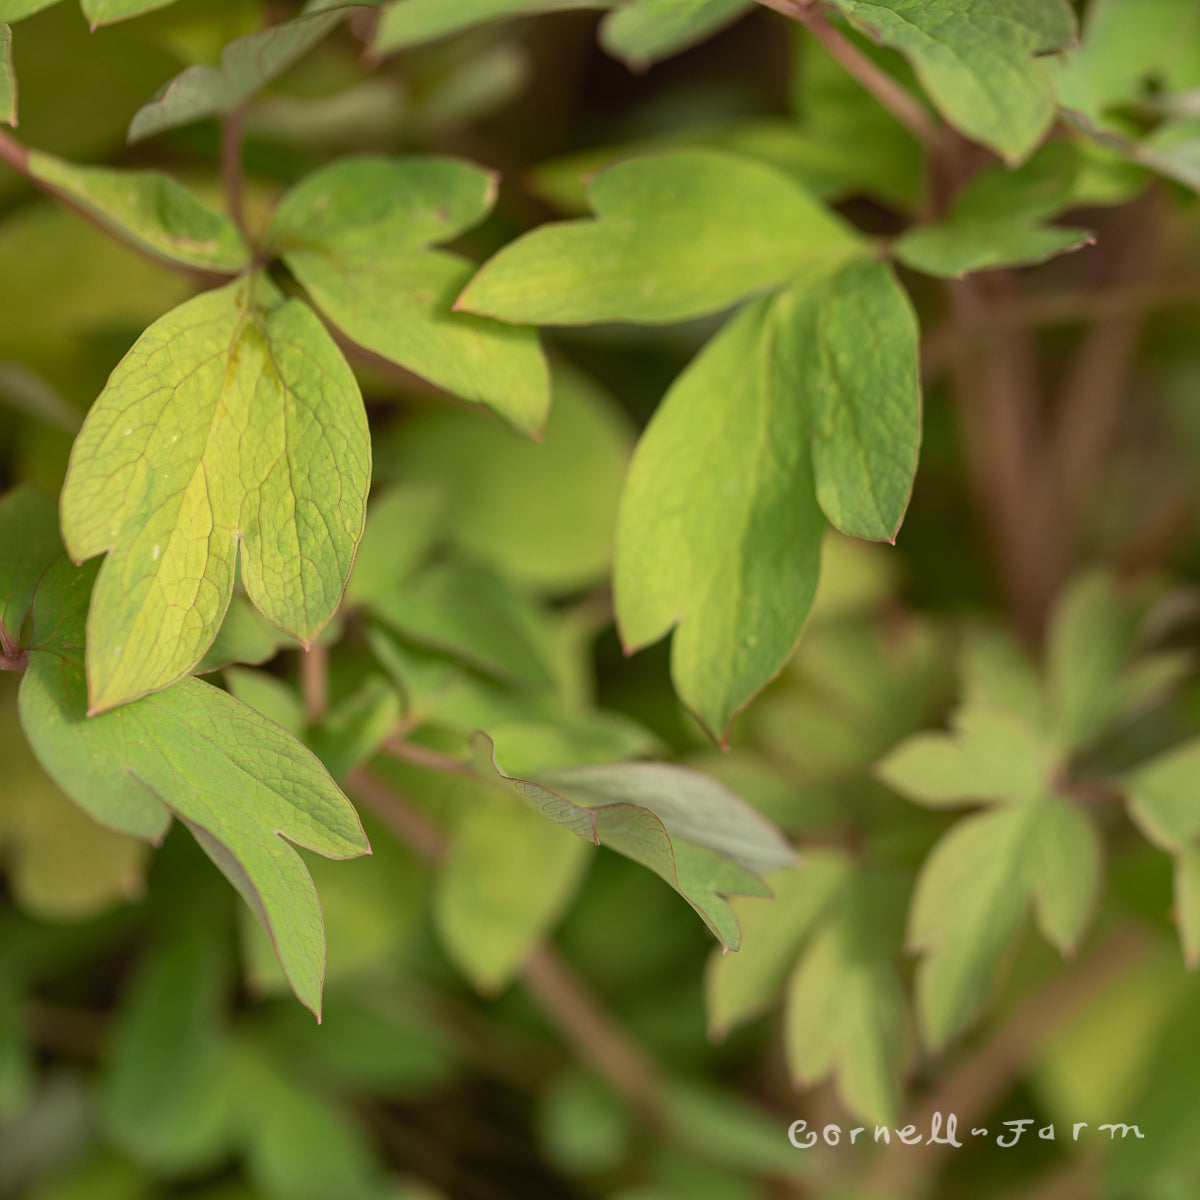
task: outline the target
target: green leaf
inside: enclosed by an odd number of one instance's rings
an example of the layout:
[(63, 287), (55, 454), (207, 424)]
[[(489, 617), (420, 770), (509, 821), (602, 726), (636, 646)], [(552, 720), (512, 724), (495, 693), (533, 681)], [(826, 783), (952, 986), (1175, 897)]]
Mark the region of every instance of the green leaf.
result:
[(1200, 739), (1194, 739), (1152, 759), (1125, 778), (1130, 817), (1149, 840), (1175, 858), (1175, 918), (1187, 965), (1193, 968), (1200, 963), (1200, 805), (1197, 801), (1196, 780), (1200, 771)]
[(242, 667), (231, 667), (224, 672), (224, 679), (232, 695), (241, 702), (248, 705), (296, 737), (302, 738), (308, 724), (302, 701), (296, 690), (279, 677), (268, 672)]
[(761, 873), (794, 864), (795, 853), (773, 827), (721, 783), (687, 769), (661, 763), (623, 763), (545, 771), (525, 780), (509, 776), (495, 761), (491, 741), (480, 733), (474, 741), (481, 767), (493, 769), (526, 803), (586, 840), (610, 847), (654, 871), (683, 896), (727, 949), (738, 949), (741, 938), (736, 916), (725, 897), (733, 895), (770, 895)]
[(0, 0), (0, 22), (12, 23), (50, 7), (60, 0)]
[(202, 118), (226, 114), (243, 104), (261, 88), (293, 64), (346, 17), (347, 6), (327, 11), (301, 15), (291, 21), (237, 38), (222, 48), (220, 66), (194, 64), (165, 85), (155, 97), (138, 110), (129, 126), (128, 141), (133, 142)]
[(50, 155), (31, 150), (27, 161), (33, 177), (76, 203), (108, 229), (136, 245), (167, 260), (207, 270), (234, 273), (248, 265), (250, 254), (234, 226), (226, 217), (203, 204), (172, 178), (157, 171), (136, 171), (77, 166)]
[(74, 436), (82, 425), (83, 415), (39, 374), (20, 362), (0, 362), (0, 402), (17, 412), (43, 423), (47, 426)]
[(715, 949), (710, 956), (705, 975), (705, 1005), (710, 1036), (718, 1038), (770, 1007), (782, 990), (799, 951), (826, 910), (840, 897), (851, 868), (842, 852), (817, 850), (807, 853), (798, 868), (766, 876), (775, 900), (770, 905), (737, 898), (731, 903), (742, 930), (743, 944), (736, 955)]
[(169, 936), (162, 934), (139, 964), (123, 1001), (111, 1045), (109, 1064), (99, 1098), (99, 1113), (106, 1133), (118, 1147), (145, 1164), (166, 1172), (197, 1171), (216, 1165), (227, 1151), (231, 1138), (232, 1092), (229, 1085), (227, 1056), (221, 1030), (229, 982), (229, 971), (222, 924), (195, 914), (170, 927)]
[[(371, 605), (376, 599), (386, 604), (388, 596), (400, 588), (428, 556), (441, 534), (445, 521), (445, 498), (438, 483), (405, 482), (376, 495), (368, 509), (365, 529), (346, 591), (346, 603)], [(469, 428), (474, 429), (478, 422), (468, 422)]]
[(626, 63), (632, 70), (640, 71), (707, 38), (753, 8), (752, 0), (628, 0), (605, 18), (600, 28), (600, 42), (608, 52)]
[(789, 1066), (796, 1084), (810, 1087), (830, 1075), (836, 1080), (838, 1094), (848, 1109), (861, 1119), (883, 1124), (894, 1123), (899, 1110), (902, 1076), (908, 1052), (908, 1018), (905, 992), (892, 960), (900, 941), (896, 935), (897, 914), (903, 911), (906, 893), (902, 880), (861, 869), (850, 882), (832, 917), (816, 935), (790, 977), (785, 1012), (785, 1039)]
[(893, 248), (897, 259), (911, 268), (933, 276), (959, 278), (976, 271), (1035, 264), (1094, 243), (1094, 237), (1084, 229), (1030, 224), (1022, 213), (1009, 217), (980, 218), (954, 217), (942, 223), (913, 227), (897, 240)]
[(376, 53), (383, 54), (449, 36), (482, 24), (511, 18), (560, 11), (608, 7), (612, 0), (457, 0), (452, 5), (440, 0), (397, 0), (382, 13), (372, 48)]
[(943, 116), (964, 134), (994, 149), (1010, 162), (1019, 162), (1032, 152), (1055, 118), (1055, 98), (1049, 69), (1036, 57), (1062, 47), (1075, 36), (1075, 19), (1067, 0), (1006, 0), (1002, 5), (990, 0), (832, 0), (853, 25), (877, 41), (903, 53)]
[(85, 17), (93, 28), (134, 17), (172, 4), (176, 0), (81, 0), (81, 6)]
[(290, 983), (303, 1003), (319, 1015), (326, 947), (318, 899), (305, 864), (282, 839), (332, 858), (350, 858), (369, 850), (355, 812), (314, 756), (285, 731), (223, 691), (190, 677), (172, 688), (100, 716), (86, 716), (86, 689), (80, 653), (84, 607), (92, 572), (75, 570), (62, 558), (42, 581), (32, 623), (34, 649), (20, 689), (20, 717), (27, 739), (45, 770), (86, 811), (108, 827), (155, 841), (163, 837), (173, 815), (183, 822), (269, 930)]
[(381, 675), (371, 674), (353, 692), (338, 703), (308, 739), (309, 746), (325, 765), (334, 779), (340, 781), (352, 770), (374, 756), (383, 744), (395, 731), (403, 714), (401, 698), (389, 681)]
[(917, 1005), (925, 1040), (931, 1049), (940, 1049), (976, 1015), (986, 1002), (1002, 959), (1030, 899), (1042, 932), (1066, 953), (1076, 944), (1095, 897), (1099, 866), (1098, 838), (1090, 820), (1061, 800), (1046, 798), (1004, 805), (960, 821), (935, 845), (922, 867), (909, 916), (909, 947), (924, 955), (917, 972)]
[[(449, 540), (468, 557), (489, 564), (523, 585), (562, 593), (599, 583), (610, 568), (617, 508), (632, 439), (626, 418), (611, 398), (592, 381), (574, 371), (559, 367), (555, 372), (554, 398), (543, 442), (537, 444), (494, 422), (484, 422), (465, 412), (433, 410), (402, 424), (392, 448), (376, 445), (377, 476), (384, 470), (396, 477), (443, 487)], [(371, 516), (349, 592), (352, 597), (371, 534)], [(403, 527), (397, 519), (389, 536), (395, 541)]]
[(259, 613), (242, 594), (235, 592), (214, 640), (194, 670), (196, 674), (210, 673), (236, 663), (258, 665), (274, 657), (285, 640), (278, 630)]
[(280, 629), (306, 644), (316, 637), (339, 603), (364, 521), (370, 458), (369, 434), (358, 386), (342, 356), (311, 310), (297, 300), (284, 300), (265, 277), (257, 276), (196, 297), (152, 324), (117, 367), (75, 441), (61, 501), (62, 525), (68, 551), (78, 562), (105, 553), (88, 621), (89, 709), (100, 712), (171, 684), (192, 669), (209, 649), (231, 600), (237, 558), (245, 591), (258, 610)]
[(447, 158), (417, 157), (394, 159), (363, 157), (339, 161), (307, 177), (285, 197), (272, 219), (270, 239), (318, 306), (350, 339), (457, 395), (489, 405), (527, 433), (537, 434), (544, 424), (549, 400), (549, 377), (536, 332), (451, 310), (475, 270), (474, 264), (460, 256), (428, 248), (432, 243), (450, 240), (480, 222), (494, 206), (496, 176), (474, 165)]
[(672, 322), (721, 310), (741, 299), (782, 284), (816, 261), (831, 265), (864, 252), (865, 246), (851, 228), (784, 175), (754, 161), (715, 151), (683, 150), (627, 160), (600, 173), (589, 183), (588, 196), (597, 219), (550, 224), (518, 238), (485, 264), (461, 296), (456, 307), (510, 321), (566, 325), (611, 321)]
[(47, 567), (62, 553), (54, 504), (27, 486), (20, 486), (0, 496), (0, 633), (13, 649), (21, 643), (22, 630), (40, 580)]
[(12, 126), (18, 124), (17, 111), (17, 83), (13, 65), (11, 48), (12, 40), (11, 30), (7, 24), (0, 24), (0, 121)]
[(434, 895), (434, 918), (442, 943), (450, 957), (478, 989), (486, 993), (496, 993), (516, 976), (531, 952), (564, 915), (579, 886), (590, 857), (587, 844), (506, 793), (480, 785), (466, 800), (467, 806), (454, 829), (446, 859), (439, 872)]

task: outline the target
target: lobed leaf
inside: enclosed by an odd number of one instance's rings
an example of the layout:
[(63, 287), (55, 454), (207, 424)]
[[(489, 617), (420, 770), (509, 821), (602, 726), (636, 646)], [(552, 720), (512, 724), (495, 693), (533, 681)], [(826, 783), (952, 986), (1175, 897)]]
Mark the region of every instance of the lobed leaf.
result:
[(82, 655), (84, 613), (93, 572), (77, 570), (61, 557), (41, 582), (32, 620), (30, 662), (21, 684), (18, 709), (26, 737), (45, 770), (89, 814), (112, 829), (156, 841), (164, 836), (173, 815), (183, 822), (267, 928), (288, 979), (300, 1000), (319, 1015), (325, 964), (325, 940), (318, 897), (304, 862), (283, 840), (332, 858), (349, 858), (370, 850), (355, 812), (318, 760), (291, 735), (230, 695), (195, 678), (109, 713), (88, 717)]
[(945, 118), (967, 136), (994, 149), (1011, 163), (1020, 162), (1035, 148), (1055, 118), (1055, 97), (1050, 72), (1038, 56), (1063, 47), (1075, 36), (1075, 16), (1066, 0), (946, 0), (831, 0), (856, 28), (883, 44), (902, 52), (911, 63), (919, 80)]
[(611, 321), (670, 322), (719, 311), (746, 297), (781, 285), (814, 262), (834, 264), (863, 251), (863, 244), (853, 230), (782, 173), (751, 160), (716, 151), (682, 150), (627, 160), (601, 172), (589, 184), (588, 197), (597, 219), (554, 223), (525, 234), (488, 261), (463, 292), (455, 307), (508, 321), (566, 325)]
[(63, 533), (69, 553), (78, 561), (106, 553), (89, 614), (87, 658), (90, 711), (100, 712), (173, 683), (195, 667), (211, 645), (230, 602), (237, 559), (247, 596), (270, 622), (305, 644), (313, 640), (338, 606), (364, 521), (371, 449), (365, 414), (354, 376), (317, 318), (302, 302), (284, 299), (264, 276), (254, 276), (192, 299), (151, 325), (116, 368), (74, 443), (61, 501)]
[(600, 28), (600, 41), (607, 51), (627, 64), (632, 70), (640, 71), (707, 38), (754, 8), (753, 0), (626, 0), (605, 18)]
[(761, 873), (794, 864), (795, 854), (777, 831), (742, 800), (713, 779), (681, 767), (660, 763), (622, 763), (544, 771), (525, 779), (510, 776), (496, 763), (491, 739), (477, 733), (474, 744), (482, 767), (492, 770), (531, 806), (584, 839), (612, 848), (657, 873), (687, 900), (725, 947), (735, 951), (742, 941), (737, 919), (726, 898), (733, 895), (770, 895)]
[(488, 404), (527, 433), (538, 434), (544, 424), (549, 403), (549, 375), (535, 331), (452, 311), (455, 300), (474, 272), (474, 265), (458, 255), (430, 249), (432, 243), (450, 240), (481, 221), (495, 204), (496, 178), (485, 170), (455, 159), (416, 156), (404, 159), (362, 157), (339, 161), (308, 176), (285, 197), (273, 217), (269, 238), (320, 309), (353, 341), (459, 396)]
[(249, 264), (250, 253), (233, 224), (222, 214), (209, 208), (169, 176), (157, 171), (133, 171), (96, 167), (81, 167), (42, 152), (30, 151), (27, 166), (34, 178), (75, 202), (107, 228), (136, 245), (167, 260), (212, 271), (236, 273)]
[(165, 85), (155, 97), (138, 110), (129, 126), (128, 141), (133, 142), (202, 118), (227, 114), (244, 103), (262, 87), (282, 73), (314, 46), (345, 18), (351, 5), (300, 15), (292, 20), (236, 39), (222, 48), (220, 65), (197, 64), (189, 67)]
[(372, 48), (377, 53), (384, 54), (446, 37), (486, 23), (512, 18), (551, 12), (608, 7), (614, 0), (457, 0), (452, 5), (440, 0), (396, 0), (382, 13)]

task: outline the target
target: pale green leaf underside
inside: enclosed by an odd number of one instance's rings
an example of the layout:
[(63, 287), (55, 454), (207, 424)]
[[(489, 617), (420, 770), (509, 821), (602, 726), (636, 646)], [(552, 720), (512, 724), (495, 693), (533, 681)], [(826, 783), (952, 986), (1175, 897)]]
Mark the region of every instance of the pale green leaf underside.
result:
[(987, 1000), (1003, 955), (1031, 899), (1040, 930), (1063, 952), (1069, 952), (1078, 941), (1094, 900), (1099, 870), (1099, 844), (1090, 819), (1062, 801), (1045, 798), (1002, 806), (960, 821), (939, 841), (923, 864), (909, 916), (909, 943), (924, 955), (917, 971), (917, 1006), (925, 1039), (930, 1048), (939, 1049), (976, 1016)]
[(372, 49), (378, 53), (386, 53), (449, 36), (482, 24), (511, 18), (560, 11), (608, 7), (614, 0), (455, 0), (454, 4), (441, 0), (398, 0), (382, 13)]
[(687, 900), (725, 947), (737, 950), (741, 937), (737, 919), (725, 896), (771, 894), (760, 874), (794, 863), (795, 854), (778, 832), (745, 802), (711, 778), (680, 767), (659, 763), (624, 763), (541, 772), (536, 778), (518, 779), (508, 775), (494, 762), (491, 742), (481, 733), (475, 740), (480, 764), (493, 769), (533, 808), (587, 840), (610, 847), (657, 873)]
[(182, 821), (259, 916), (272, 938), (289, 981), (302, 1002), (319, 1014), (325, 955), (324, 934), (318, 898), (305, 865), (283, 839), (331, 858), (349, 858), (369, 850), (357, 816), (319, 761), (292, 736), (228, 694), (195, 678), (109, 713), (88, 718), (85, 680), (78, 649), (82, 612), (93, 571), (75, 569), (62, 558), (39, 589), (33, 629), (35, 645), (19, 692), (22, 728), (43, 767), (76, 802), (103, 825), (144, 838), (161, 839), (173, 815)]
[(153, 171), (131, 171), (94, 167), (81, 167), (33, 150), (29, 156), (29, 169), (36, 179), (73, 200), (110, 229), (135, 244), (170, 261), (215, 271), (237, 272), (247, 265), (250, 254), (233, 224), (225, 216), (207, 207), (168, 175)]
[(481, 789), (482, 794), (470, 797), (468, 807), (456, 825), (448, 853), (438, 875), (434, 899), (434, 918), (443, 944), (453, 960), (482, 992), (496, 992), (514, 978), (537, 943), (548, 934), (569, 906), (590, 857), (587, 844), (507, 794)]
[(907, 266), (933, 276), (956, 278), (977, 271), (1039, 263), (1090, 244), (1095, 240), (1087, 230), (1067, 227), (1031, 225), (1020, 214), (1007, 218), (955, 218), (940, 225), (916, 226), (900, 237), (894, 245), (895, 256)]
[(635, 70), (641, 70), (706, 38), (754, 7), (753, 0), (630, 0), (606, 17), (601, 26), (600, 40), (605, 49)]
[(84, 14), (93, 28), (103, 25), (123, 20), (165, 7), (175, 2), (175, 0), (81, 0), (81, 6)]
[(488, 404), (528, 434), (542, 429), (549, 403), (549, 374), (535, 331), (452, 311), (455, 300), (476, 269), (469, 261), (451, 253), (428, 249), (431, 243), (449, 240), (484, 219), (495, 200), (495, 176), (479, 168), (453, 159), (414, 157), (405, 159), (359, 158), (341, 161), (307, 178), (285, 197), (272, 222), (271, 239), (318, 306), (350, 339), (460, 397)]
[(908, 57), (921, 83), (945, 118), (965, 135), (996, 150), (1008, 161), (1020, 161), (1034, 149), (1055, 118), (1055, 100), (1050, 71), (1036, 57), (1067, 44), (1075, 34), (1074, 14), (1064, 0), (886, 0), (832, 0), (851, 22), (878, 42), (892, 47)]
[(346, 16), (346, 7), (298, 17), (292, 21), (237, 38), (223, 48), (219, 67), (206, 64), (193, 65), (169, 82), (134, 115), (127, 138), (132, 142), (202, 118), (228, 113), (246, 101), (258, 90), (293, 64), (338, 24)]
[(12, 60), (12, 39), (11, 30), (7, 24), (0, 24), (0, 121), (14, 127), (17, 123), (17, 83)]
[(117, 367), (75, 442), (60, 505), (67, 551), (78, 562), (106, 552), (89, 613), (87, 655), (90, 707), (98, 712), (173, 683), (194, 667), (212, 643), (231, 599), (237, 555), (248, 599), (277, 627), (306, 644), (316, 636), (338, 605), (364, 522), (371, 454), (366, 419), (353, 374), (315, 315), (300, 300), (283, 301), (266, 278), (258, 277), (199, 295), (152, 324)]
[(549, 224), (520, 237), (486, 263), (458, 301), (458, 308), (515, 322), (568, 325), (612, 321), (671, 322), (718, 311), (748, 296), (780, 285), (816, 261), (835, 263), (862, 251), (863, 244), (853, 230), (787, 177), (769, 167), (723, 152), (686, 150), (630, 159), (599, 173), (590, 183), (588, 196), (597, 218)]

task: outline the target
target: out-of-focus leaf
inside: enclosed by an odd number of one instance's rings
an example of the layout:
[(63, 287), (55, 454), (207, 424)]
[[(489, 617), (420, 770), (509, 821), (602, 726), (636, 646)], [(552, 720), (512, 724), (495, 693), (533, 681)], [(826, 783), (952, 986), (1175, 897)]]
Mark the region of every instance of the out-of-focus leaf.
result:
[(240, 106), (262, 87), (291, 66), (346, 17), (348, 9), (344, 6), (328, 11), (301, 15), (290, 21), (238, 38), (223, 48), (219, 67), (201, 63), (190, 67), (165, 85), (155, 97), (138, 110), (130, 124), (128, 137), (131, 142), (206, 117), (225, 114)]
[(706, 1014), (710, 1034), (719, 1037), (767, 1009), (778, 997), (796, 960), (797, 953), (829, 906), (837, 900), (849, 877), (850, 865), (842, 853), (831, 851), (808, 852), (799, 867), (766, 877), (775, 899), (770, 905), (737, 898), (731, 903), (742, 929), (743, 945), (736, 955), (717, 949), (710, 956), (705, 977)]
[(303, 736), (307, 723), (302, 700), (293, 687), (278, 677), (267, 672), (241, 667), (232, 667), (224, 671), (224, 677), (232, 696), (248, 705), (298, 738)]
[(80, 0), (84, 15), (93, 28), (144, 14), (150, 11), (165, 7), (176, 0)]
[(29, 171), (37, 180), (70, 199), (118, 235), (167, 260), (207, 270), (233, 273), (248, 265), (249, 252), (233, 224), (224, 215), (208, 207), (168, 175), (154, 171), (133, 171), (96, 167), (82, 167), (33, 150), (28, 155)]
[(1094, 243), (1092, 235), (1084, 229), (1033, 225), (1020, 214), (1007, 218), (952, 218), (944, 223), (914, 227), (901, 236), (894, 245), (895, 256), (905, 265), (929, 275), (958, 278), (977, 271), (1039, 263)]
[(20, 486), (0, 496), (0, 629), (14, 646), (18, 644), (40, 580), (48, 567), (61, 553), (55, 507), (51, 502), (27, 486)]
[(80, 655), (84, 609), (93, 572), (76, 570), (62, 558), (42, 581), (32, 624), (34, 650), (20, 688), (20, 720), (31, 746), (46, 771), (85, 811), (110, 828), (149, 839), (162, 838), (173, 815), (179, 817), (269, 930), (288, 978), (302, 1002), (319, 1014), (325, 955), (324, 935), (316, 890), (301, 858), (282, 838), (330, 857), (346, 859), (369, 850), (356, 814), (315, 757), (286, 732), (225, 692), (195, 679), (101, 716), (86, 717), (86, 689)]
[(87, 667), (90, 711), (103, 711), (179, 680), (200, 661), (215, 637), (232, 595), (236, 561), (246, 593), (264, 617), (302, 642), (314, 639), (338, 606), (364, 521), (370, 466), (369, 432), (357, 383), (335, 344), (311, 310), (299, 300), (285, 300), (265, 276), (258, 275), (200, 295), (153, 324), (118, 365), (75, 442), (61, 501), (63, 537), (76, 562), (105, 553), (88, 620)]
[(535, 331), (453, 311), (454, 301), (476, 269), (469, 260), (430, 246), (450, 239), (482, 221), (495, 202), (496, 180), (491, 173), (460, 160), (416, 156), (404, 159), (364, 157), (338, 161), (304, 179), (283, 199), (271, 222), (270, 239), (321, 310), (354, 341), (459, 396), (489, 405), (527, 433), (539, 433), (544, 424), (549, 398), (549, 378)]
[(481, 734), (474, 743), (481, 767), (489, 767), (532, 807), (589, 841), (610, 847), (658, 873), (688, 901), (726, 948), (737, 949), (742, 939), (736, 917), (725, 896), (771, 894), (760, 874), (793, 863), (796, 855), (779, 833), (738, 797), (713, 780), (692, 771), (662, 763), (623, 763), (546, 771), (526, 780), (508, 776), (495, 762), (491, 741)]
[[(495, 423), (483, 422), (462, 411), (433, 411), (404, 424), (391, 457), (387, 449), (376, 450), (388, 470), (407, 480), (424, 480), (445, 488), (448, 536), (468, 556), (490, 564), (525, 585), (556, 591), (574, 590), (597, 582), (609, 569), (618, 500), (631, 440), (627, 423), (610, 398), (587, 378), (561, 367), (555, 371), (554, 397), (543, 443), (536, 444)], [(366, 554), (371, 528), (371, 517), (358, 564)], [(356, 565), (350, 595), (361, 567)]]
[(531, 951), (563, 916), (580, 883), (589, 858), (587, 844), (506, 793), (480, 785), (455, 825), (446, 859), (439, 872), (435, 889), (434, 918), (448, 955), (480, 990), (490, 994), (500, 990), (517, 975)]
[(126, 1159), (113, 1156), (103, 1156), (71, 1167), (64, 1176), (59, 1176), (30, 1195), (29, 1200), (145, 1200), (152, 1195), (153, 1183), (151, 1177), (142, 1169)]
[[(445, 520), (446, 503), (440, 480), (427, 484), (412, 482), (409, 472), (404, 471), (405, 483), (378, 494), (369, 505), (365, 529), (347, 588), (347, 603), (370, 605), (375, 598), (385, 601), (389, 594), (400, 588), (427, 555), (441, 535)], [(474, 430), (479, 423), (469, 422), (469, 428)]]
[(550, 224), (518, 238), (488, 261), (463, 292), (456, 307), (509, 321), (569, 325), (611, 321), (670, 322), (721, 310), (746, 297), (777, 286), (818, 262), (832, 267), (863, 252), (865, 246), (851, 228), (783, 174), (751, 160), (712, 151), (682, 150), (627, 160), (600, 173), (589, 183), (588, 194), (596, 219)]
[(0, 24), (0, 121), (12, 126), (17, 125), (17, 83), (12, 61), (11, 44), (11, 30), (7, 24)]
[(897, 49), (908, 58), (922, 84), (946, 119), (969, 137), (993, 148), (1011, 163), (1021, 162), (1035, 147), (1055, 119), (1055, 96), (1049, 71), (1038, 56), (1066, 45), (1075, 36), (1075, 18), (1067, 0), (1010, 0), (999, 7), (990, 0), (832, 0), (854, 26), (877, 41)]
[(310, 735), (308, 743), (335, 780), (342, 780), (353, 769), (370, 759), (395, 730), (403, 713), (402, 699), (390, 682), (381, 674), (372, 674), (350, 695), (337, 704)]
[(236, 663), (258, 665), (272, 658), (286, 639), (242, 594), (234, 593), (216, 636), (203, 657), (194, 669), (197, 674), (209, 673)]
[(600, 31), (600, 42), (608, 52), (623, 61), (633, 70), (642, 70), (705, 39), (753, 8), (752, 0), (628, 0), (605, 18)]
[(558, 1077), (543, 1094), (538, 1111), (539, 1142), (548, 1160), (560, 1169), (570, 1174), (593, 1174), (614, 1169), (620, 1165), (632, 1148), (634, 1129), (632, 1117), (628, 1110), (589, 1075), (576, 1071), (570, 1071)]
[(0, 0), (0, 21), (7, 22), (13, 22), (34, 14), (59, 2), (59, 0)]
[(396, 0), (382, 14), (372, 49), (382, 54), (436, 40), (488, 22), (549, 12), (607, 7), (613, 0), (459, 0), (449, 6), (441, 0)]
[(23, 364), (15, 362), (0, 362), (0, 403), (72, 436), (78, 432), (83, 420), (82, 415), (71, 405), (42, 377)]

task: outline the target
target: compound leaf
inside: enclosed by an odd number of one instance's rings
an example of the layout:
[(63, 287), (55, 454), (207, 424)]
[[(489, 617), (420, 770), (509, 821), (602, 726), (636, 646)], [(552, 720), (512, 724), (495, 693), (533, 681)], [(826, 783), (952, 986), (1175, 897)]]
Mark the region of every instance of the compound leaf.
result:
[(372, 48), (377, 53), (383, 54), (446, 37), (489, 22), (550, 12), (608, 7), (613, 0), (460, 0), (448, 5), (444, 0), (397, 0), (382, 13)]
[(832, 0), (853, 25), (877, 41), (901, 52), (911, 63), (921, 83), (945, 118), (965, 135), (996, 150), (1009, 162), (1019, 162), (1034, 149), (1055, 118), (1055, 96), (1049, 68), (1036, 57), (1061, 47), (1075, 37), (1075, 19), (1067, 0), (948, 0)]
[(306, 866), (286, 841), (332, 858), (350, 858), (370, 850), (356, 814), (319, 761), (295, 738), (228, 693), (194, 678), (114, 711), (89, 718), (81, 654), (84, 612), (93, 570), (77, 570), (61, 557), (42, 580), (32, 618), (30, 660), (19, 694), (19, 716), (28, 741), (45, 770), (87, 813), (114, 830), (157, 841), (164, 835), (173, 815), (181, 820), (254, 911), (270, 935), (288, 979), (300, 1000), (319, 1016), (325, 965), (325, 938), (318, 898)]
[(430, 249), (432, 243), (450, 240), (482, 220), (495, 202), (496, 179), (489, 171), (450, 158), (414, 157), (401, 160), (365, 157), (339, 161), (309, 176), (286, 196), (273, 217), (270, 239), (321, 310), (352, 340), (457, 395), (490, 405), (524, 431), (537, 434), (544, 424), (549, 403), (549, 375), (535, 331), (451, 310), (455, 300), (474, 272), (474, 265), (458, 255)]
[(548, 770), (526, 778), (510, 777), (496, 764), (491, 740), (477, 733), (474, 744), (481, 768), (493, 770), (528, 804), (584, 839), (612, 848), (657, 873), (687, 900), (725, 947), (735, 951), (742, 941), (737, 919), (726, 897), (736, 895), (771, 895), (761, 874), (795, 863), (795, 854), (777, 830), (741, 799), (717, 781), (688, 769), (664, 763), (621, 763)]
[(69, 553), (78, 561), (106, 553), (89, 614), (87, 658), (90, 710), (103, 711), (175, 682), (195, 666), (212, 643), (230, 601), (238, 555), (246, 594), (262, 614), (283, 631), (308, 644), (337, 608), (364, 522), (371, 450), (365, 414), (354, 376), (322, 325), (303, 302), (283, 299), (266, 277), (256, 276), (195, 297), (152, 324), (116, 368), (74, 444), (61, 502), (63, 532)]
[(336, 9), (301, 15), (290, 21), (235, 39), (223, 48), (219, 67), (201, 63), (189, 67), (165, 85), (155, 97), (138, 110), (129, 126), (128, 139), (132, 142), (202, 118), (226, 114), (241, 105), (263, 86), (286, 70), (345, 18), (348, 9), (344, 6)]
[(815, 261), (833, 262), (862, 253), (865, 247), (853, 230), (786, 176), (765, 165), (718, 151), (683, 150), (630, 159), (599, 173), (591, 182), (587, 193), (597, 219), (553, 223), (521, 236), (486, 263), (461, 296), (456, 307), (509, 321), (567, 325), (609, 321), (670, 322), (718, 311), (747, 296), (776, 287)]
[(169, 176), (157, 171), (134, 171), (78, 166), (42, 152), (30, 151), (27, 164), (33, 177), (69, 198), (124, 239), (167, 260), (207, 270), (236, 273), (249, 263), (249, 252), (233, 224), (225, 216), (209, 208)]
[(607, 16), (600, 28), (600, 42), (608, 52), (623, 61), (633, 70), (642, 70), (705, 39), (753, 8), (753, 0), (629, 0)]

